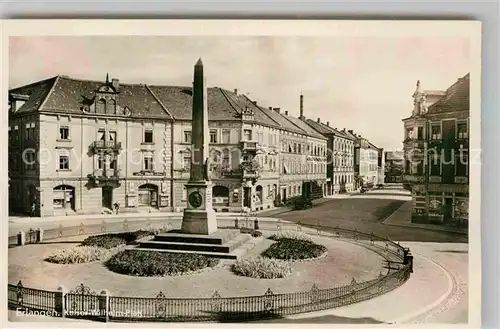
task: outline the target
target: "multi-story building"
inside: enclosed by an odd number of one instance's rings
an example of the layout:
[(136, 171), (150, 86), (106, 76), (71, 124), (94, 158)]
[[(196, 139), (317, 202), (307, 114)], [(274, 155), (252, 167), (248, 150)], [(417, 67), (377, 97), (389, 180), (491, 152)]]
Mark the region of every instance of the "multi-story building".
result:
[[(354, 139), (354, 173), (356, 178), (354, 188), (357, 189), (363, 186), (368, 187), (372, 187), (378, 183), (379, 176), (379, 158), (380, 150), (371, 143), (365, 138), (360, 135), (355, 134), (353, 130), (348, 130), (346, 134)], [(382, 166), (381, 162), (380, 166)]]
[(385, 161), (385, 183), (402, 183), (403, 179), (404, 157), (404, 151), (384, 151)]
[[(124, 84), (115, 79), (103, 81), (90, 81), (58, 76), (9, 91), (9, 196), (11, 211), (29, 211), (32, 205), (36, 205), (36, 213), (41, 216), (96, 213), (112, 208), (115, 203), (120, 204), (120, 211), (181, 211), (186, 205), (186, 194), (184, 186), (188, 179), (191, 160), (191, 147), (190, 143), (192, 87), (152, 86), (141, 84)], [(273, 207), (276, 199), (300, 195), (303, 182), (315, 181), (322, 189), (326, 182), (326, 139), (296, 118), (279, 113), (279, 109), (271, 109), (259, 106), (243, 95), (218, 88), (208, 88), (208, 100), (214, 208), (219, 211), (240, 211), (244, 206), (259, 211)]]
[(313, 128), (328, 138), (327, 175), (327, 194), (329, 195), (350, 192), (354, 192), (354, 138), (347, 134), (345, 128), (341, 130), (331, 127), (329, 122), (323, 123), (319, 117), (316, 122), (306, 118), (306, 122)]
[(405, 157), (405, 173), (403, 177), (405, 183), (412, 192), (412, 221), (418, 222), (426, 221), (442, 223), (465, 224), (468, 219), (468, 203), (469, 191), (468, 187), (469, 131), (469, 73), (443, 92), (431, 92), (442, 96), (436, 100), (428, 97), (428, 92), (422, 91), (419, 81), (414, 96), (414, 107), (411, 117), (403, 119), (405, 131), (404, 149)]

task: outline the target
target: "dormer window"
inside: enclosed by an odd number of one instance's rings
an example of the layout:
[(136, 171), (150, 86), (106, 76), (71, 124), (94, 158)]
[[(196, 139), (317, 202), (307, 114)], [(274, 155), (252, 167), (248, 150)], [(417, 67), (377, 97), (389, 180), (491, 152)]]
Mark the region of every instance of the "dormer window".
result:
[(105, 99), (99, 99), (96, 105), (96, 113), (103, 114), (107, 113), (106, 112), (106, 103)]

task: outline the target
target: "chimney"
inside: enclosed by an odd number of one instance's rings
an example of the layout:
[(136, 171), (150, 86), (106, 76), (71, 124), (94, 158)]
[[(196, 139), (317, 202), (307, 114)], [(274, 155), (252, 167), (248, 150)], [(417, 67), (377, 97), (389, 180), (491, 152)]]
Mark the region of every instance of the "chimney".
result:
[(273, 108), (274, 111), (278, 113), (280, 113), (280, 108)]
[(317, 123), (321, 123), (321, 122), (320, 118), (317, 118)]
[(272, 111), (274, 109), (270, 106), (267, 108)]
[(328, 127), (330, 126), (329, 121), (327, 121), (326, 124)]
[(348, 130), (349, 133), (354, 135), (353, 130)]
[(112, 80), (112, 85), (115, 90), (117, 90), (119, 87), (119, 80), (114, 78)]
[(257, 101), (253, 101), (251, 102), (255, 105), (257, 105)]
[(300, 96), (300, 117), (298, 117), (302, 120), (306, 119), (304, 117), (303, 109), (304, 111), (303, 106), (303, 100), (304, 98), (302, 94)]
[(234, 92), (237, 96), (238, 94), (238, 89), (234, 89)]
[(287, 117), (288, 115), (288, 111), (286, 111), (284, 112)]
[(342, 132), (346, 132), (346, 129), (344, 128), (343, 127)]

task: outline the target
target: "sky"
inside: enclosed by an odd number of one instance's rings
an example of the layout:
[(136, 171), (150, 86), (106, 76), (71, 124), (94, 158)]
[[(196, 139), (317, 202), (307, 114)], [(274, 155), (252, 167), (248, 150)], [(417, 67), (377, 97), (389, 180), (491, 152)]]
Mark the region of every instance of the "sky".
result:
[(198, 58), (202, 58), (208, 86), (219, 87), (244, 93), (264, 107), (279, 107), (291, 115), (299, 116), (300, 93), (304, 94), (304, 115), (314, 120), (318, 118), (334, 127), (350, 129), (368, 139), (378, 147), (390, 150), (401, 149), (404, 129), (401, 119), (411, 116), (413, 104), (412, 95), (419, 79), (424, 90), (444, 90), (471, 70), (469, 42), (467, 38), (455, 37), (315, 37), (223, 36), (219, 37), (175, 36), (77, 36), (67, 37), (52, 36), (48, 37), (11, 37), (9, 53), (9, 88), (16, 87), (58, 75), (65, 75), (76, 78), (104, 81), (106, 73), (124, 83), (135, 83), (192, 86), (193, 69)]

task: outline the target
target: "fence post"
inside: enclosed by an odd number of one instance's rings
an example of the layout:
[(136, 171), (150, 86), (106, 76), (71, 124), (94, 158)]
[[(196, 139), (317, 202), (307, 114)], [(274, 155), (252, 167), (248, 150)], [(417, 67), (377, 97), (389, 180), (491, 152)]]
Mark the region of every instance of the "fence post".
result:
[(36, 242), (39, 243), (43, 242), (43, 236), (44, 230), (42, 228), (38, 228), (36, 232)]
[(103, 289), (100, 294), (99, 299), (99, 312), (102, 316), (104, 313), (105, 318), (105, 322), (109, 322), (109, 300), (110, 294), (108, 290), (107, 289)]
[(26, 244), (26, 239), (25, 232), (21, 230), (17, 235), (17, 244), (18, 246), (22, 246)]
[(64, 318), (66, 317), (66, 313), (65, 296), (67, 291), (65, 287), (63, 286), (59, 286), (55, 294), (55, 310)]
[(254, 229), (257, 230), (259, 229), (259, 224), (258, 219), (259, 218), (255, 217), (254, 222)]
[(235, 219), (235, 228), (239, 228), (239, 219), (237, 216)]

